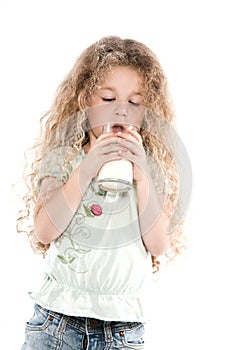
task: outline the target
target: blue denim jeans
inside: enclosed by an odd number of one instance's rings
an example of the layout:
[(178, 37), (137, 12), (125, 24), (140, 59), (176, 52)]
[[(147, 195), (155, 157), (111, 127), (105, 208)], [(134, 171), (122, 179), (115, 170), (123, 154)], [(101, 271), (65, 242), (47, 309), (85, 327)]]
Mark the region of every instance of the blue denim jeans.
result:
[(126, 349), (135, 349), (140, 350), (144, 348), (143, 333), (144, 335), (144, 327), (142, 323), (136, 322), (111, 322), (94, 319), (92, 318), (68, 316), (47, 310), (36, 304), (35, 303), (34, 315), (26, 325), (25, 332), (25, 342), (21, 350), (80, 350), (84, 349), (89, 350)]

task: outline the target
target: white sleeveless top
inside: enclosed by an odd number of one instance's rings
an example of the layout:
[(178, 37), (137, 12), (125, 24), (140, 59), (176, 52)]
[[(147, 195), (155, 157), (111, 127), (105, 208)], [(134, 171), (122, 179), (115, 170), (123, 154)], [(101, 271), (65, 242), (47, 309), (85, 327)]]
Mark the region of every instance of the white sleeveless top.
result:
[[(48, 309), (67, 315), (89, 317), (109, 321), (133, 321), (144, 322), (148, 320), (148, 313), (150, 306), (150, 293), (152, 289), (152, 270), (151, 257), (144, 247), (140, 233), (137, 210), (136, 191), (134, 187), (126, 193), (120, 193), (100, 192), (95, 178), (87, 190), (79, 207), (67, 228), (59, 238), (52, 242), (46, 257), (46, 266), (41, 285), (38, 290), (29, 293), (35, 302)], [(64, 155), (52, 152), (43, 162), (40, 177), (50, 176), (58, 178), (66, 182), (74, 169), (79, 165), (85, 153), (64, 165)]]

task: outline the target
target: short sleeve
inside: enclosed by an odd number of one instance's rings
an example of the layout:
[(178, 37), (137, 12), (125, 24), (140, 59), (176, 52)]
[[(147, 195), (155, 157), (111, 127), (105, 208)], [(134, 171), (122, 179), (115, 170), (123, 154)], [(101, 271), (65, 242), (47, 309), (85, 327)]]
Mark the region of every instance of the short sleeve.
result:
[(73, 172), (74, 168), (78, 167), (81, 161), (81, 157), (79, 155), (78, 159), (69, 160), (70, 147), (57, 147), (47, 152), (42, 159), (41, 164), (40, 171), (38, 175), (38, 184), (40, 185), (42, 179), (46, 177), (53, 177), (66, 183), (72, 172)]

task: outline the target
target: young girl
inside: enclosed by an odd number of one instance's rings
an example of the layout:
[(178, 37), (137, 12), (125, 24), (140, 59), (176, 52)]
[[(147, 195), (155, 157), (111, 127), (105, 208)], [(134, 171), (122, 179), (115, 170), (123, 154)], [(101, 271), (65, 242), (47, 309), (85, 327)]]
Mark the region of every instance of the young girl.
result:
[[(27, 230), (33, 250), (47, 256), (47, 266), (40, 289), (30, 293), (35, 303), (34, 315), (26, 325), (26, 335), (23, 349), (143, 349), (143, 325), (148, 318), (148, 299), (152, 278), (152, 267), (158, 271), (158, 256), (170, 252), (176, 255), (182, 246), (182, 232), (179, 225), (171, 232), (168, 227), (176, 205), (178, 193), (178, 175), (171, 152), (156, 135), (162, 120), (171, 125), (174, 115), (168, 92), (166, 79), (156, 56), (143, 44), (133, 40), (110, 37), (105, 37), (87, 48), (79, 57), (67, 77), (60, 86), (46, 120), (41, 137), (35, 146), (34, 158), (27, 180), (29, 191), (25, 197), (26, 211), (21, 211), (18, 220), (18, 231)], [(133, 172), (133, 184), (127, 192), (109, 191), (100, 187), (98, 181), (99, 172), (105, 163), (123, 160), (131, 161)], [(103, 125), (111, 122), (112, 128), (111, 133), (103, 133)], [(34, 223), (25, 228), (25, 224), (33, 215)]]

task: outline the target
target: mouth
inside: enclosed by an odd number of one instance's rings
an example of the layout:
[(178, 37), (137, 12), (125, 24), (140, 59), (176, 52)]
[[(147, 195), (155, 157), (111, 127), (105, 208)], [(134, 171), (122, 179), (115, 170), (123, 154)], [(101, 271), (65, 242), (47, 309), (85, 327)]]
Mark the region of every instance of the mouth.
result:
[(122, 125), (120, 124), (114, 124), (112, 127), (112, 131), (113, 133), (124, 132), (126, 128)]

